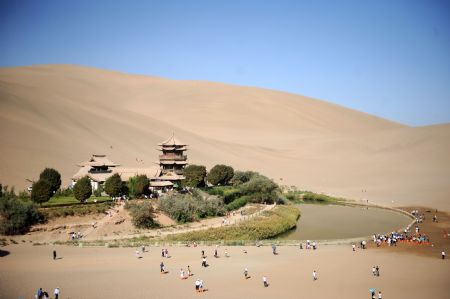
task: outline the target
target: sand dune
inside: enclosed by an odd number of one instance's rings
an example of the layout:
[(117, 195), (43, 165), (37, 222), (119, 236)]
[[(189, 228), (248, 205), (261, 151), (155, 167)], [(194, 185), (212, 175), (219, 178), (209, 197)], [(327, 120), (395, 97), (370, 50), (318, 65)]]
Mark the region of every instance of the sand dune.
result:
[[(29, 184), (25, 179), (36, 179), (43, 167), (54, 167), (61, 171), (65, 184), (77, 170), (76, 163), (86, 160), (93, 153), (105, 153), (114, 161), (131, 167), (150, 166), (157, 158), (156, 144), (169, 136), (172, 132), (190, 145), (189, 158), (192, 163), (200, 163), (210, 167), (217, 163), (231, 164), (238, 169), (255, 169), (284, 184), (296, 185), (300, 188), (346, 196), (357, 200), (366, 199), (383, 204), (396, 205), (427, 205), (450, 211), (450, 124), (416, 128), (410, 127), (322, 101), (287, 93), (263, 89), (197, 81), (180, 81), (134, 75), (70, 65), (46, 65), (0, 69), (0, 182), (22, 189)], [(136, 159), (144, 161), (137, 164)]]

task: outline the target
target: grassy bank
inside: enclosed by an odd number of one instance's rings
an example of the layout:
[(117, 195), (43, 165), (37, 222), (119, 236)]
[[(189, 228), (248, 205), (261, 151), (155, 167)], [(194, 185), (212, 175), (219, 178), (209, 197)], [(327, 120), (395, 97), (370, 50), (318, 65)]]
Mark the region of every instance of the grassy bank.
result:
[(337, 204), (346, 202), (346, 200), (342, 198), (334, 197), (323, 194), (320, 194), (308, 191), (291, 191), (287, 193), (286, 192), (285, 196), (288, 200), (294, 203), (316, 203), (333, 204)]
[(92, 197), (88, 199), (86, 203), (82, 203), (79, 201), (73, 196), (61, 196), (57, 197), (51, 197), (49, 201), (42, 204), (42, 207), (48, 207), (65, 206), (80, 205), (93, 204), (95, 198), (97, 201), (97, 203), (111, 201), (113, 200), (109, 197), (105, 196), (99, 197), (92, 196)]
[(167, 236), (167, 240), (174, 241), (203, 241), (226, 240), (261, 240), (271, 238), (296, 226), (297, 221), (300, 215), (300, 211), (295, 206), (276, 206), (273, 210), (265, 212), (261, 216), (254, 219), (243, 222), (237, 225), (222, 227), (171, 235)]
[(111, 201), (103, 201), (105, 202), (100, 202), (89, 204), (84, 204), (63, 206), (59, 205), (43, 208), (39, 208), (39, 211), (44, 215), (45, 219), (51, 219), (59, 217), (74, 216), (82, 216), (90, 214), (101, 214), (106, 212), (114, 203)]

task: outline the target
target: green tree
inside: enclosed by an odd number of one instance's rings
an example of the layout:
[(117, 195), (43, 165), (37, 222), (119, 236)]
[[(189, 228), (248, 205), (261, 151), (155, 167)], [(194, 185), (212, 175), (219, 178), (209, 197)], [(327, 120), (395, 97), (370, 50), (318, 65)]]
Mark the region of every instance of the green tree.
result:
[(37, 182), (33, 183), (32, 188), (31, 195), (31, 199), (32, 201), (40, 204), (44, 202), (47, 202), (53, 194), (52, 188), (50, 183), (46, 180), (38, 180)]
[(73, 189), (73, 191), (75, 198), (81, 202), (85, 202), (92, 194), (92, 188), (90, 180), (87, 176), (85, 176), (77, 181)]
[(259, 175), (254, 177), (249, 181), (243, 184), (239, 187), (241, 194), (250, 196), (252, 202), (268, 203), (272, 203), (277, 200), (279, 188), (278, 185), (268, 178), (261, 175)]
[(51, 189), (53, 193), (52, 194), (55, 192), (60, 188), (61, 184), (61, 177), (60, 173), (56, 170), (52, 168), (45, 168), (40, 174), (39, 180), (45, 180), (50, 183)]
[(205, 185), (205, 181), (207, 174), (206, 167), (201, 165), (188, 165), (184, 170), (185, 182), (184, 182), (186, 186), (195, 187), (204, 187)]
[(247, 182), (253, 177), (259, 175), (257, 172), (249, 171), (235, 171), (232, 179), (231, 182), (234, 186), (237, 186)]
[(104, 188), (106, 193), (111, 197), (118, 197), (122, 195), (124, 190), (124, 185), (121, 179), (119, 174), (116, 173), (110, 177), (105, 181), (105, 186)]
[(128, 209), (132, 218), (132, 222), (135, 227), (144, 229), (156, 227), (159, 225), (154, 220), (154, 210), (150, 202), (147, 201), (143, 202), (135, 202), (133, 201), (126, 204), (125, 208)]
[(207, 176), (207, 181), (213, 185), (227, 185), (233, 177), (234, 175), (234, 171), (232, 167), (226, 165), (222, 165), (218, 164), (220, 165), (215, 165), (210, 171)]
[(135, 196), (139, 197), (144, 195), (148, 195), (150, 192), (149, 188), (150, 186), (150, 182), (146, 175), (138, 175), (136, 178), (136, 183)]
[(31, 225), (36, 223), (41, 220), (41, 216), (38, 211), (35, 204), (31, 202), (27, 201), (23, 201), (14, 197), (11, 197), (9, 193), (3, 193), (0, 199), (0, 234), (10, 235), (23, 233), (26, 232)]

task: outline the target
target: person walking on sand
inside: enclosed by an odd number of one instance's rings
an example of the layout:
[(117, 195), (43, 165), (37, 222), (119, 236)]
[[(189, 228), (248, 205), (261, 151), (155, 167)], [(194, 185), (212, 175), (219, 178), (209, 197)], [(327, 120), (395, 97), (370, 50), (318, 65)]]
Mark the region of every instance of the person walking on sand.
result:
[(372, 268), (372, 272), (373, 276), (376, 276), (376, 269), (374, 265)]
[(263, 276), (263, 283), (264, 287), (268, 287), (267, 277), (265, 276)]
[(247, 279), (249, 278), (248, 274), (248, 270), (246, 267), (244, 270), (244, 278)]
[(313, 281), (316, 281), (317, 279), (317, 272), (314, 270), (312, 274), (313, 276)]
[(183, 279), (185, 278), (185, 275), (183, 274), (185, 274), (183, 269), (181, 267), (180, 272), (180, 278)]
[(446, 255), (445, 251), (442, 251), (441, 254), (442, 259), (444, 260), (446, 256)]
[(225, 255), (228, 259), (229, 255), (227, 249), (225, 249)]
[(276, 249), (276, 245), (274, 244), (272, 244), (272, 251), (275, 256), (277, 254)]
[(199, 292), (200, 290), (200, 282), (198, 278), (195, 282), (195, 288), (196, 292)]
[(57, 256), (56, 250), (53, 250), (53, 260), (56, 260)]
[(160, 271), (162, 275), (165, 271), (164, 268), (164, 264), (162, 261), (160, 264)]
[(376, 269), (376, 276), (380, 277), (378, 276), (380, 276), (379, 267), (377, 264)]
[(207, 267), (207, 262), (205, 256), (202, 260), (202, 265), (203, 267)]
[(382, 294), (380, 290), (378, 293), (378, 299), (382, 299)]
[(354, 244), (352, 244), (352, 250), (355, 251), (356, 251), (356, 245)]
[(187, 267), (187, 271), (188, 277), (192, 276), (191, 270), (189, 264)]
[(58, 299), (59, 297), (60, 291), (59, 287), (56, 287), (54, 291), (54, 295), (55, 299)]

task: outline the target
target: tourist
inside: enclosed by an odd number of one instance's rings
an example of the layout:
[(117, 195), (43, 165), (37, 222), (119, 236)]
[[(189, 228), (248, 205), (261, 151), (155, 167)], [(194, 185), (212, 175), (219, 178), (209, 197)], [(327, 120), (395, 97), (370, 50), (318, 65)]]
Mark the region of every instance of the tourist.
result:
[(312, 274), (313, 276), (313, 281), (316, 281), (317, 279), (317, 272), (314, 270)]
[(445, 259), (446, 255), (445, 251), (442, 251), (441, 254), (442, 259)]
[(43, 295), (43, 291), (42, 288), (39, 288), (37, 292), (36, 296), (38, 299), (42, 299)]
[(57, 256), (56, 250), (53, 250), (53, 260), (56, 260)]
[(247, 279), (249, 278), (248, 274), (248, 270), (246, 267), (244, 270), (244, 278)]
[(366, 249), (366, 242), (364, 239), (362, 242), (362, 249)]
[(267, 277), (265, 276), (263, 276), (263, 283), (264, 287), (268, 287)]
[(202, 267), (207, 267), (207, 262), (205, 257), (203, 257), (202, 262)]
[(218, 258), (218, 251), (216, 248), (214, 252), (214, 257), (217, 258)]
[(315, 240), (312, 244), (313, 250), (316, 250), (317, 249)]
[(373, 277), (374, 276), (376, 276), (376, 269), (374, 265), (372, 268)]
[(439, 222), (437, 221), (437, 217), (435, 214), (433, 217), (433, 222)]
[(375, 290), (371, 290), (371, 299), (376, 299), (375, 296)]
[(276, 245), (274, 244), (272, 244), (272, 251), (275, 256), (277, 254), (276, 249)]
[(146, 252), (145, 251), (145, 245), (142, 245), (141, 248), (142, 253)]
[(303, 247), (302, 243), (300, 243), (299, 248), (302, 249), (303, 249)]
[(189, 264), (187, 267), (187, 271), (188, 277), (192, 276), (192, 273)]
[(203, 281), (202, 279), (199, 279), (199, 290), (200, 292), (204, 292), (205, 291)]
[(168, 258), (170, 257), (168, 251), (167, 247), (165, 250), (165, 257)]
[(161, 255), (163, 257), (165, 257), (165, 252), (164, 248), (162, 248)]
[(382, 299), (382, 294), (380, 290), (378, 293), (378, 299)]
[(228, 259), (229, 255), (227, 249), (225, 249), (225, 255)]
[(352, 250), (355, 251), (356, 251), (356, 245), (354, 244), (352, 244)]
[(54, 291), (54, 295), (55, 299), (58, 299), (59, 297), (60, 291), (59, 287), (56, 287)]
[(198, 278), (195, 282), (195, 288), (196, 292), (199, 292), (200, 290), (200, 281)]
[(377, 264), (376, 269), (376, 276), (380, 277), (378, 276), (380, 276), (379, 267)]
[(183, 269), (181, 267), (180, 274), (180, 278), (183, 279), (185, 278), (184, 274), (185, 274)]
[(160, 264), (160, 270), (161, 274), (165, 273), (164, 264), (162, 261)]
[(49, 294), (45, 291), (43, 291), (42, 296), (43, 299), (49, 299)]
[(139, 260), (140, 256), (140, 252), (137, 248), (135, 251), (135, 255), (137, 259), (138, 258)]

